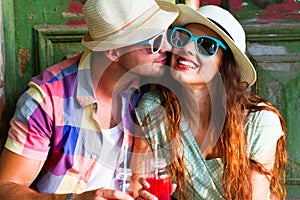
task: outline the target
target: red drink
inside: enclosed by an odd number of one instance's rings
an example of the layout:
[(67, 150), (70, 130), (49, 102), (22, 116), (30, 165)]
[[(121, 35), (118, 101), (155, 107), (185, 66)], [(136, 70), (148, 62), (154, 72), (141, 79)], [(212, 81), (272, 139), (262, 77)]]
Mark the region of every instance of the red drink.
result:
[(172, 187), (169, 173), (167, 169), (165, 168), (167, 164), (166, 165), (166, 160), (163, 158), (159, 158), (151, 160), (151, 170), (148, 174), (147, 178), (146, 179), (149, 184), (150, 184), (150, 188), (146, 190), (154, 195), (160, 200), (170, 200), (171, 198), (171, 191)]
[(169, 176), (161, 176), (155, 177), (149, 177), (146, 179), (147, 181), (150, 185), (150, 187), (147, 191), (154, 195), (160, 200), (170, 200), (171, 187), (171, 183), (170, 178)]
[(132, 197), (133, 197), (133, 192), (125, 192), (126, 194)]

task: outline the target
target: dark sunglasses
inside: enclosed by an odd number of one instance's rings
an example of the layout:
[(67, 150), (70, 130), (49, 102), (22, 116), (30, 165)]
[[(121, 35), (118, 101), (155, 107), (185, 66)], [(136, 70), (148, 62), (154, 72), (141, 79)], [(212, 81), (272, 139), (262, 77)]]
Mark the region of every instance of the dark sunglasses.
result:
[(195, 42), (195, 47), (197, 52), (201, 55), (206, 57), (210, 57), (214, 55), (215, 55), (218, 50), (219, 46), (220, 46), (225, 50), (228, 48), (219, 40), (215, 38), (208, 36), (199, 36), (195, 37), (190, 31), (184, 28), (178, 27), (174, 27), (170, 36), (170, 40), (169, 40), (172, 46), (176, 48), (182, 48), (186, 45), (193, 41)]
[(166, 37), (166, 31), (164, 31), (162, 32), (150, 39), (142, 41), (143, 42), (136, 43), (136, 45), (151, 45), (151, 53), (156, 53), (161, 49), (163, 42), (163, 41)]

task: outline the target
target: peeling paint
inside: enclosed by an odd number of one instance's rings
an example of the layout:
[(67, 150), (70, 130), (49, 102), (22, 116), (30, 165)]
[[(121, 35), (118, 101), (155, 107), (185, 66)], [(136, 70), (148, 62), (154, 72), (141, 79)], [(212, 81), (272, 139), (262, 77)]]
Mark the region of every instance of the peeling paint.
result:
[(85, 21), (86, 20), (69, 20), (66, 25), (82, 25), (86, 24)]
[(224, 7), (232, 12), (237, 14), (237, 13), (242, 11), (242, 8), (246, 10), (250, 3), (255, 7), (252, 13), (257, 13), (252, 17), (255, 17), (255, 21), (261, 23), (269, 23), (284, 20), (300, 20), (300, 14), (299, 16), (300, 7), (300, 3), (299, 5), (300, 0), (278, 0), (274, 1), (264, 0), (248, 0), (243, 2), (243, 0), (200, 0), (201, 6), (208, 5), (215, 5), (219, 6)]
[(3, 65), (2, 55), (3, 56), (1, 49), (0, 51), (0, 65), (1, 69), (0, 76), (1, 80), (0, 78), (0, 124), (3, 120), (3, 114), (5, 106), (5, 91), (4, 93), (5, 87), (4, 78), (2, 73), (4, 73), (1, 71), (5, 71), (3, 69), (4, 66)]
[(277, 21), (282, 20), (300, 20), (299, 9), (300, 11), (300, 5), (295, 3), (295, 1), (291, 0), (284, 0), (281, 4), (271, 5), (266, 7), (263, 12), (263, 15), (258, 18), (258, 22), (263, 23), (268, 23)]
[(63, 12), (62, 15), (64, 18), (81, 18), (84, 16), (80, 13), (76, 13), (68, 12)]
[(20, 48), (19, 50), (18, 57), (18, 63), (19, 71), (19, 75), (21, 78), (24, 74), (26, 68), (26, 64), (29, 62), (31, 55), (30, 57), (30, 53), (28, 49), (24, 49)]
[[(5, 49), (4, 48), (4, 36), (3, 32), (2, 13), (2, 5), (0, 1), (0, 128), (2, 131), (4, 127), (3, 126), (4, 117), (5, 101), (5, 86), (4, 69), (5, 65), (4, 54)], [(1, 137), (0, 138), (0, 150), (3, 143), (3, 141)]]
[(69, 20), (68, 20), (66, 24), (69, 25), (81, 25), (85, 24), (85, 20), (83, 18), (82, 11), (82, 7), (85, 2), (85, 0), (70, 0), (70, 2), (68, 6), (67, 12), (63, 12), (62, 15), (66, 18), (73, 18)]
[(68, 7), (68, 11), (75, 13), (82, 13), (82, 3), (77, 0), (71, 0), (71, 2)]
[(250, 43), (248, 44), (247, 45), (247, 49), (250, 54), (251, 52), (251, 55), (283, 55), (288, 54), (288, 53), (285, 46), (281, 46), (265, 45), (254, 43)]
[(275, 80), (270, 82), (266, 85), (268, 92), (267, 90), (268, 96), (268, 100), (269, 100), (274, 104), (275, 104), (278, 109), (282, 109), (281, 106), (282, 106), (281, 104), (282, 100), (281, 96), (282, 92), (282, 84), (279, 82)]
[(32, 14), (28, 15), (28, 19), (31, 19), (31, 21), (36, 14), (34, 13), (30, 13)]
[(300, 64), (298, 63), (260, 63), (259, 66), (266, 71), (268, 71), (272, 76), (274, 80), (276, 80), (282, 84), (286, 84), (292, 80), (296, 80), (299, 75), (300, 71)]
[(3, 120), (3, 116), (5, 104), (5, 96), (3, 95), (4, 96), (0, 96), (0, 122), (4, 121)]

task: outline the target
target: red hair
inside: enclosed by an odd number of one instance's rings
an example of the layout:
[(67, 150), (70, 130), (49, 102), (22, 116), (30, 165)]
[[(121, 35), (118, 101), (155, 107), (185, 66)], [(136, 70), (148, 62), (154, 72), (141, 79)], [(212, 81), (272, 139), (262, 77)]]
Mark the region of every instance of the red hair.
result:
[[(280, 199), (284, 199), (286, 195), (285, 184), (285, 171), (287, 159), (286, 148), (286, 126), (284, 121), (278, 110), (274, 107), (266, 100), (254, 94), (249, 93), (247, 90), (248, 85), (241, 82), (241, 77), (239, 69), (236, 64), (233, 56), (232, 51), (228, 50), (223, 52), (223, 62), (220, 68), (220, 72), (225, 89), (226, 107), (225, 115), (226, 115), (225, 121), (218, 143), (222, 144), (215, 147), (216, 152), (221, 152), (222, 157), (224, 164), (222, 182), (224, 193), (226, 199), (252, 199), (252, 193), (251, 176), (251, 171), (253, 170), (271, 177), (271, 185), (270, 189), (272, 196)], [(282, 130), (284, 134), (277, 142), (275, 161), (272, 171), (268, 171), (259, 163), (247, 157), (247, 142), (246, 133), (244, 128), (245, 124), (245, 114), (248, 112), (254, 112), (261, 110), (267, 110), (276, 113), (280, 119)], [(178, 151), (178, 145), (183, 145), (180, 141), (179, 126), (181, 119), (182, 109), (174, 93), (163, 87), (161, 89), (165, 99), (163, 103), (168, 115), (168, 125), (167, 136), (169, 140), (176, 140), (178, 141), (174, 147), (174, 151)], [(188, 181), (185, 176), (187, 169), (184, 160), (184, 152), (182, 152), (180, 157), (169, 166), (174, 180), (176, 180), (178, 190), (181, 195), (180, 199), (188, 199), (183, 188)], [(258, 106), (262, 101), (266, 106)], [(188, 173), (189, 179), (191, 174)]]

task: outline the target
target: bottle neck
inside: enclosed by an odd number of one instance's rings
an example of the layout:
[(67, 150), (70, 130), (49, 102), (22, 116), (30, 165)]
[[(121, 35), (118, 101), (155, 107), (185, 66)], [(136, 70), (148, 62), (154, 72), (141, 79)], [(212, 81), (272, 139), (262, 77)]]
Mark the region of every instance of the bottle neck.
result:
[(150, 168), (153, 169), (165, 169), (167, 165), (166, 160), (165, 158), (153, 158), (152, 160), (151, 158), (150, 164)]
[(131, 177), (132, 175), (132, 170), (129, 168), (118, 168), (116, 171), (116, 177), (119, 178), (117, 177), (122, 178)]

